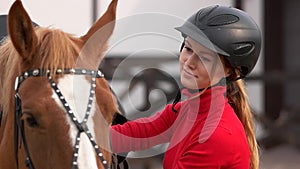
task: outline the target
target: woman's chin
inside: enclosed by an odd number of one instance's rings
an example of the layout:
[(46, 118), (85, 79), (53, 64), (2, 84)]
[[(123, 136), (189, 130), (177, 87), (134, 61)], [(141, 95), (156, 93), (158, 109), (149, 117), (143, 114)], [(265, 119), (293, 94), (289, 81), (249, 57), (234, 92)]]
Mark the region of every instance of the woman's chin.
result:
[(188, 79), (190, 80), (183, 78), (181, 78), (181, 82), (184, 87), (190, 89), (194, 90), (195, 89), (202, 89), (206, 87), (208, 86), (204, 84), (202, 85), (197, 84), (196, 81), (195, 81)]
[(181, 81), (183, 86), (188, 89), (199, 89), (199, 87), (196, 83), (192, 82), (188, 82), (183, 80)]

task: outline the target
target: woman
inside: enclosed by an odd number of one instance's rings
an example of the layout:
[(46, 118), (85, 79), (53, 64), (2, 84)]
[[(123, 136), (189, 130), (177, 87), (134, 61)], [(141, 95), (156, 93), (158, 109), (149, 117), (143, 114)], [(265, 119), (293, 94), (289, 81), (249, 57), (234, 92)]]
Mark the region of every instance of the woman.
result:
[(173, 104), (168, 105), (160, 112), (149, 118), (144, 118), (111, 127), (112, 151), (117, 152), (124, 152), (145, 149), (158, 144), (170, 142), (165, 155), (163, 165), (164, 169), (198, 169), (202, 168), (209, 169), (258, 169), (258, 151), (254, 133), (253, 121), (242, 79), (252, 71), (258, 59), (261, 44), (261, 37), (259, 29), (249, 15), (242, 11), (234, 8), (219, 6), (210, 6), (200, 10), (192, 16), (181, 26), (176, 29), (182, 33), (184, 40), (179, 58), (180, 66), (181, 82), (185, 88), (180, 92), (187, 96), (184, 101), (179, 101), (180, 97), (176, 98)]

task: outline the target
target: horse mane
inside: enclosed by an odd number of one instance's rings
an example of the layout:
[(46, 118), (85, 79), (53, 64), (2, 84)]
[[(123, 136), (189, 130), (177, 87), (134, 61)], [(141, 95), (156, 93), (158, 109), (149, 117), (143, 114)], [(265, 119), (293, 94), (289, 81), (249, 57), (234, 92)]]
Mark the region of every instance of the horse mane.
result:
[(5, 123), (5, 120), (9, 111), (9, 108), (12, 108), (12, 104), (11, 99), (13, 99), (14, 95), (14, 84), (18, 69), (16, 66), (18, 64), (19, 60), (19, 56), (17, 52), (14, 48), (10, 39), (7, 39), (0, 47), (0, 99), (0, 103), (2, 107), (3, 110), (2, 119)]
[(55, 29), (38, 27), (36, 30), (36, 34), (38, 38), (38, 42), (36, 48), (35, 53), (30, 61), (26, 63), (26, 57), (20, 57), (9, 38), (0, 46), (0, 86), (0, 103), (3, 109), (3, 120), (6, 116), (10, 109), (14, 109), (11, 100), (14, 99), (14, 85), (16, 77), (20, 75), (20, 69), (19, 65), (20, 65), (22, 61), (22, 65), (30, 68), (31, 69), (41, 68), (50, 70), (50, 74), (54, 76), (54, 73), (57, 69), (72, 68), (75, 66), (79, 53), (80, 39), (76, 38), (72, 35), (64, 32), (58, 29)]
[(37, 47), (39, 50), (34, 58), (38, 64), (39, 68), (42, 68), (51, 70), (52, 74), (58, 69), (71, 68), (73, 68), (76, 63), (77, 58), (80, 50), (77, 44), (74, 43), (79, 42), (79, 39), (75, 38), (70, 34), (64, 32), (58, 29), (51, 29), (41, 28), (37, 30), (39, 46)]

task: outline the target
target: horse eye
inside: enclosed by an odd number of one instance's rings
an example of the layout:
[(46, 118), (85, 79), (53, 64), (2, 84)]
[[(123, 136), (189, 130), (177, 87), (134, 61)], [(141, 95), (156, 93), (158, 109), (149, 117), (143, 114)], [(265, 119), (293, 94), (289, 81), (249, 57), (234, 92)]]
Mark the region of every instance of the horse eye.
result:
[(39, 125), (36, 119), (33, 115), (28, 115), (25, 120), (28, 126), (32, 128), (40, 127), (39, 126)]

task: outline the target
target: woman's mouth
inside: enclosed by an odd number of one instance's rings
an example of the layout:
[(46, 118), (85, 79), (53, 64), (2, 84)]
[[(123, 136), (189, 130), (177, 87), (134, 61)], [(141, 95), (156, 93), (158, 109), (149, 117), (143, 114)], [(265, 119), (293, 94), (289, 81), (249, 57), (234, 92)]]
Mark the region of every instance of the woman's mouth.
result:
[(185, 69), (183, 69), (183, 76), (185, 76), (187, 78), (195, 78), (196, 76), (196, 78), (198, 77), (191, 72)]

